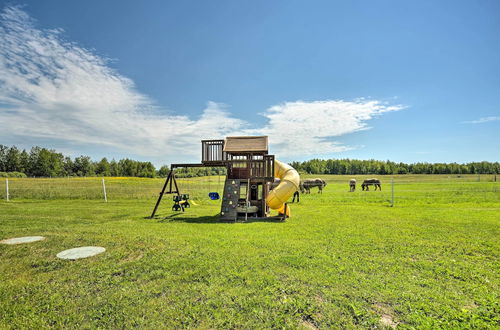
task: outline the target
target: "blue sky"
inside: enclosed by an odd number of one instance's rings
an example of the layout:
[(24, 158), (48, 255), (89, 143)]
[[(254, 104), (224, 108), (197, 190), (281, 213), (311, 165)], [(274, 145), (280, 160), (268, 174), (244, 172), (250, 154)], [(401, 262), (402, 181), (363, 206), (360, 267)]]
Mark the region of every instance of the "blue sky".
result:
[(246, 134), (269, 134), (272, 152), (285, 161), (325, 158), (387, 159), (406, 162), (500, 161), (500, 2), (495, 1), (94, 1), (8, 1), (0, 4), (0, 144), (26, 146), (39, 145), (56, 149), (74, 156), (86, 154), (95, 158), (108, 157), (150, 160), (157, 164), (199, 160), (199, 139)]

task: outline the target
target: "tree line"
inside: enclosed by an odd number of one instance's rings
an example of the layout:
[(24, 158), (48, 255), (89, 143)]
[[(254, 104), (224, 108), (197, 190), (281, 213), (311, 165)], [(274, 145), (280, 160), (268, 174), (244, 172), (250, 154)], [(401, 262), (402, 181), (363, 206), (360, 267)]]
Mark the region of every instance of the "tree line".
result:
[(168, 168), (162, 167), (157, 171), (151, 162), (144, 162), (127, 159), (122, 159), (117, 161), (104, 158), (99, 161), (93, 161), (89, 156), (80, 156), (73, 159), (55, 151), (39, 147), (34, 147), (28, 152), (25, 150), (19, 150), (16, 146), (8, 147), (0, 144), (0, 172), (15, 173), (20, 173), (30, 177), (50, 177), (73, 176), (124, 176), (147, 177), (154, 177), (158, 175), (166, 175)]
[(455, 163), (431, 163), (421, 162), (409, 164), (399, 162), (371, 160), (339, 159), (330, 159), (326, 160), (320, 159), (314, 159), (302, 162), (293, 162), (289, 164), (300, 172), (315, 174), (338, 174), (342, 175), (367, 174), (377, 174), (381, 175), (388, 174), (496, 174), (500, 173), (500, 163), (483, 161), (481, 162), (472, 162), (463, 164)]
[[(158, 169), (150, 162), (144, 162), (128, 159), (110, 160), (103, 158), (99, 161), (93, 161), (90, 157), (82, 155), (73, 159), (54, 150), (34, 146), (30, 151), (21, 150), (14, 146), (8, 147), (0, 144), (0, 176), (58, 177), (65, 176), (118, 176), (141, 177), (165, 177), (170, 169), (165, 165)], [(473, 162), (464, 164), (452, 163), (416, 163), (410, 164), (387, 161), (344, 159), (313, 159), (302, 162), (291, 162), (291, 166), (303, 173), (318, 174), (447, 174), (495, 174), (500, 173), (500, 164), (496, 162)], [(178, 170), (176, 175), (180, 177), (190, 177), (210, 175), (225, 175), (225, 168), (184, 168)]]
[[(103, 158), (99, 161), (94, 161), (88, 156), (81, 156), (73, 158), (64, 155), (54, 150), (40, 147), (33, 147), (29, 152), (25, 150), (21, 150), (14, 146), (8, 147), (0, 144), (0, 176), (17, 177), (52, 177), (75, 176), (83, 177), (90, 176), (109, 176), (140, 177), (167, 177), (170, 168), (166, 165), (162, 166), (158, 169), (150, 162), (143, 162), (129, 159), (113, 160), (109, 161), (107, 158)], [(177, 170), (177, 177), (191, 177), (211, 175), (225, 175), (225, 169), (221, 168), (189, 168)]]

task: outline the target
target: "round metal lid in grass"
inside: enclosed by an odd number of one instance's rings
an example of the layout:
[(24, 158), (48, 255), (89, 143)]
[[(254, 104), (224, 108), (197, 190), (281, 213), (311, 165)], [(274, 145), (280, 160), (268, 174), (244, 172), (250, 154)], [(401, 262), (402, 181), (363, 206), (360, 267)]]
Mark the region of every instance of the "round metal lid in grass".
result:
[(81, 247), (65, 250), (61, 252), (56, 255), (58, 258), (65, 259), (75, 260), (76, 259), (91, 257), (106, 251), (106, 249), (102, 247), (88, 246), (84, 247)]
[(6, 239), (0, 241), (1, 244), (14, 245), (18, 244), (29, 243), (38, 241), (43, 240), (46, 238), (42, 236), (28, 236), (26, 237), (22, 237)]

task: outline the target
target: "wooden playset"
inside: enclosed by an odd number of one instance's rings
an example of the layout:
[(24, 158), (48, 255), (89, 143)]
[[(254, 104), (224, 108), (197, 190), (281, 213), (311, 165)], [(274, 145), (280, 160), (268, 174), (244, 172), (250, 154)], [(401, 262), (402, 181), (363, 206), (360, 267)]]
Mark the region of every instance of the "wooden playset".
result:
[[(299, 187), (300, 178), (297, 172), (291, 167), (275, 159), (274, 155), (268, 154), (268, 136), (241, 136), (237, 137), (228, 137), (223, 140), (202, 140), (202, 163), (190, 164), (172, 164), (168, 175), (150, 218), (154, 217), (164, 194), (174, 194), (174, 203), (173, 210), (184, 210), (185, 207), (189, 207), (189, 195), (180, 192), (175, 175), (175, 169), (193, 167), (225, 167), (227, 172), (223, 191), (220, 215), (220, 220), (228, 220), (247, 219), (248, 217), (269, 218), (271, 209), (278, 210), (278, 218), (283, 219), (290, 215), (290, 210), (286, 202)], [(218, 199), (219, 195), (215, 192), (211, 192), (208, 196), (212, 199)], [(279, 184), (272, 190), (272, 184), (276, 178), (280, 179)]]

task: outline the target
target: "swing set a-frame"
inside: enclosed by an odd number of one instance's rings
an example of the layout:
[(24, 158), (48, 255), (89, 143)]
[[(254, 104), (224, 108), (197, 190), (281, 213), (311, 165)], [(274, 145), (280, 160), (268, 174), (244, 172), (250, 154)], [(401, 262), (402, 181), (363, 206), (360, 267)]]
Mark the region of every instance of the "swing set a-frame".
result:
[[(170, 170), (151, 215), (150, 218), (154, 217), (160, 204), (162, 199), (165, 194), (174, 194), (173, 198), (174, 204), (172, 207), (172, 210), (176, 211), (180, 210), (184, 212), (185, 208), (190, 208), (189, 199), (189, 194), (181, 194), (177, 180), (175, 174), (175, 169), (180, 168), (205, 167), (205, 165), (201, 164), (171, 164)], [(213, 193), (210, 191), (209, 195)]]

